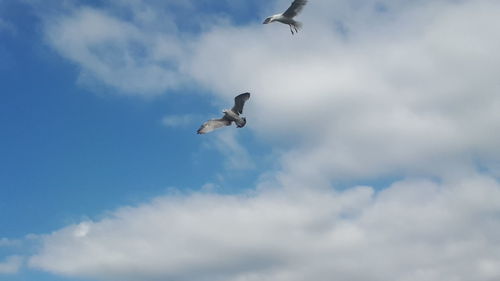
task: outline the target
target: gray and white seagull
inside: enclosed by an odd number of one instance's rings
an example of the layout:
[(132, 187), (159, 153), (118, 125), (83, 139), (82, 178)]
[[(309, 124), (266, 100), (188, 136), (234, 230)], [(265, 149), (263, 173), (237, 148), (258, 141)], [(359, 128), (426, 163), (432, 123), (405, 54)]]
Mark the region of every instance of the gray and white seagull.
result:
[(301, 27), (303, 23), (296, 21), (293, 19), (303, 8), (306, 4), (308, 0), (294, 0), (291, 5), (285, 12), (281, 14), (277, 14), (270, 17), (266, 18), (263, 24), (267, 24), (276, 21), (289, 25), (292, 36), (294, 33), (294, 29), (296, 34)]
[(235, 101), (234, 105), (232, 109), (223, 109), (224, 116), (219, 119), (211, 119), (206, 122), (198, 129), (197, 134), (204, 134), (212, 131), (218, 128), (226, 126), (230, 126), (234, 121), (237, 126), (237, 128), (241, 128), (245, 126), (246, 122), (246, 118), (239, 115), (243, 113), (243, 108), (245, 103), (250, 97), (250, 93), (244, 93), (235, 97)]

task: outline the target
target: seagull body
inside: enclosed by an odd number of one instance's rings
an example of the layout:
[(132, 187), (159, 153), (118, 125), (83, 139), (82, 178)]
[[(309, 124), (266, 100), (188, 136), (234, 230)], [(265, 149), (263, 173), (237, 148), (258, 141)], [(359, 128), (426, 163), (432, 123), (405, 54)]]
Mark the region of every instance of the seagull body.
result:
[(250, 97), (250, 93), (244, 93), (235, 97), (235, 101), (234, 105), (232, 109), (225, 109), (221, 112), (224, 114), (222, 118), (209, 120), (200, 127), (197, 132), (199, 134), (204, 134), (212, 131), (218, 128), (226, 126), (230, 126), (234, 122), (238, 128), (243, 128), (246, 124), (246, 118), (239, 115), (243, 113), (243, 107), (245, 103)]
[(306, 4), (308, 0), (294, 0), (291, 5), (285, 12), (281, 14), (277, 14), (270, 17), (266, 18), (263, 24), (267, 24), (271, 23), (275, 21), (283, 23), (289, 25), (292, 36), (294, 33), (294, 29), (296, 34), (297, 33), (299, 28), (300, 29), (302, 25), (300, 22), (296, 21), (293, 19), (303, 8)]

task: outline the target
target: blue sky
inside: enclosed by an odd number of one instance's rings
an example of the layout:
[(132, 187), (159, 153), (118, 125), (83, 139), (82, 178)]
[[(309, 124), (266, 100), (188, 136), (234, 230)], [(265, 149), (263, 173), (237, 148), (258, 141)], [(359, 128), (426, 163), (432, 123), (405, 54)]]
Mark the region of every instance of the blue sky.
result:
[[(500, 224), (500, 151), (498, 77), (500, 71), (498, 2), (486, 0), (457, 2), (449, 0), (430, 1), (310, 0), (300, 17), (305, 27), (294, 36), (281, 24), (262, 25), (262, 19), (287, 7), (290, 1), (143, 1), (16, 1), (0, 0), (0, 156), (0, 280), (143, 280), (330, 280), (334, 278), (346, 280), (496, 280), (500, 275)], [(195, 132), (204, 120), (220, 116), (222, 108), (230, 107), (234, 96), (247, 90), (253, 94), (244, 111), (249, 123), (244, 129), (226, 128), (201, 136)]]

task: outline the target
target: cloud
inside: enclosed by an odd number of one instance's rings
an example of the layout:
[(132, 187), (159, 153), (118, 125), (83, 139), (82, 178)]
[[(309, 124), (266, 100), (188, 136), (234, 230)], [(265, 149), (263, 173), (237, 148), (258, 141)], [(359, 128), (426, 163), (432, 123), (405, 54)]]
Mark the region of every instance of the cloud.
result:
[(122, 208), (100, 221), (87, 221), (64, 228), (44, 237), (42, 250), (30, 259), (30, 266), (66, 276), (93, 278), (100, 280), (308, 280), (428, 280), (496, 280), (500, 275), (495, 266), (500, 263), (500, 226), (496, 223), (500, 209), (500, 185), (491, 177), (476, 175), (462, 181), (440, 183), (426, 180), (407, 180), (399, 182), (376, 194), (371, 187), (357, 187), (341, 192), (329, 190), (305, 188), (295, 189), (267, 189), (254, 194), (236, 195), (197, 194), (161, 197), (143, 206)]
[(195, 116), (196, 115), (190, 114), (186, 114), (182, 115), (169, 115), (162, 118), (162, 124), (167, 127), (171, 128), (184, 127), (190, 126), (194, 124), (194, 121), (200, 119)]
[(95, 84), (97, 80), (102, 82), (106, 85), (116, 89), (121, 93), (129, 95), (142, 95), (149, 96), (161, 93), (167, 89), (177, 88), (184, 81), (183, 75), (176, 68), (177, 58), (182, 51), (175, 37), (172, 37), (157, 31), (144, 32), (144, 27), (140, 27), (137, 23), (125, 21), (105, 11), (89, 7), (72, 9), (60, 16), (45, 18), (45, 34), (47, 42), (64, 57), (76, 63), (81, 69), (79, 81), (85, 84)]
[(211, 133), (213, 135), (205, 143), (208, 148), (214, 148), (218, 151), (225, 156), (225, 167), (229, 170), (243, 170), (254, 169), (256, 164), (254, 162), (250, 154), (243, 144), (241, 144), (237, 137), (238, 135), (234, 125), (230, 128), (225, 129), (227, 130), (222, 130)]
[(22, 242), (19, 240), (14, 240), (6, 238), (0, 238), (0, 247), (5, 247), (16, 246), (20, 244)]
[[(118, 1), (109, 1), (97, 7), (74, 0), (70, 0), (63, 3), (52, 1), (48, 4), (37, 0), (26, 0), (35, 10), (42, 20), (44, 35), (48, 44), (62, 56), (75, 64), (79, 69), (79, 82), (88, 87), (100, 87), (104, 86), (118, 94), (147, 97), (155, 96), (190, 86), (193, 82), (190, 75), (183, 72), (183, 61), (189, 59), (192, 50), (189, 42), (199, 34), (217, 24), (229, 22), (230, 15), (219, 12), (205, 13), (204, 10), (211, 10), (213, 5), (212, 1), (144, 1), (140, 0)], [(215, 6), (240, 15), (246, 8), (256, 6), (245, 1), (222, 1)]]
[[(293, 144), (291, 149), (282, 155), (283, 172), (294, 177), (293, 181), (335, 180), (369, 178), (397, 175), (448, 174), (467, 169), (476, 161), (490, 156), (498, 158), (500, 151), (496, 144), (500, 141), (497, 113), (500, 109), (499, 84), (495, 74), (500, 72), (500, 57), (495, 50), (500, 46), (500, 35), (498, 30), (500, 5), (493, 1), (420, 1), (416, 4), (398, 4), (394, 1), (383, 1), (386, 12), (382, 12), (368, 1), (357, 1), (352, 6), (345, 1), (317, 1), (309, 3), (301, 19), (306, 23), (301, 33), (292, 38), (281, 25), (261, 27), (220, 27), (202, 35), (196, 45), (201, 46), (187, 68), (194, 77), (213, 92), (227, 98), (238, 88), (252, 91), (253, 106), (247, 108), (247, 115), (253, 118), (255, 132), (261, 137), (280, 145), (284, 142)], [(218, 62), (218, 71), (206, 71), (214, 61)], [(342, 32), (336, 28), (339, 24), (345, 27)], [(324, 11), (335, 11), (329, 17)]]
[(1, 262), (0, 260), (0, 274), (14, 274), (18, 272), (22, 264), (22, 258), (19, 256), (8, 256), (5, 261)]

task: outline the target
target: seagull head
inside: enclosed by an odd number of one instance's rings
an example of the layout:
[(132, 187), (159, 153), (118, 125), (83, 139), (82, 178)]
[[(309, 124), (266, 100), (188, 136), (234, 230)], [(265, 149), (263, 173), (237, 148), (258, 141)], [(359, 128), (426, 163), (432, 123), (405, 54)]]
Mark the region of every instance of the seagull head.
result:
[(266, 18), (264, 22), (263, 23), (263, 24), (267, 24), (272, 22), (274, 19), (273, 17), (269, 17), (267, 18)]
[(246, 125), (246, 121), (247, 122), (245, 117), (242, 117), (243, 122), (241, 123), (237, 123), (237, 128), (242, 128)]

